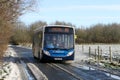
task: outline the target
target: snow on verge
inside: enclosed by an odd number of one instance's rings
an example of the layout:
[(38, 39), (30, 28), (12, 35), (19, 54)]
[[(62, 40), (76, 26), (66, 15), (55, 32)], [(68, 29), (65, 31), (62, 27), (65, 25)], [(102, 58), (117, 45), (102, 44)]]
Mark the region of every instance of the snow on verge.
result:
[(15, 63), (11, 62), (10, 63), (10, 64), (12, 68), (12, 69), (9, 75), (7, 76), (6, 77), (4, 80), (22, 80), (20, 74), (18, 67)]
[(8, 48), (5, 53), (4, 58), (5, 56), (5, 59), (3, 63), (3, 67), (1, 71), (2, 71), (1, 76), (0, 74), (0, 79), (7, 80), (22, 80), (19, 69), (16, 63), (15, 64), (15, 60), (13, 58), (15, 57), (15, 53), (13, 49), (9, 47)]

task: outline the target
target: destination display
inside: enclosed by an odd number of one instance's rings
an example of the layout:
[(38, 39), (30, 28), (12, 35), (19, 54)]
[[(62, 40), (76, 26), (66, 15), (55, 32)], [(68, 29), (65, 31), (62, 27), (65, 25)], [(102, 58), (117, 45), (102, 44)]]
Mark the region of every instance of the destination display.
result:
[(73, 32), (73, 29), (71, 28), (64, 27), (66, 28), (62, 27), (47, 27), (45, 31), (46, 32), (55, 32), (64, 33), (68, 33)]

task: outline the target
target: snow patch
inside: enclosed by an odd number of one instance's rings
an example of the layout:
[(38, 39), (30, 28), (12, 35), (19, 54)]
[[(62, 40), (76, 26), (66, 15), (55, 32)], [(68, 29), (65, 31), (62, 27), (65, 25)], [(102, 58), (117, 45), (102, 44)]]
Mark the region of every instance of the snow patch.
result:
[(0, 79), (9, 80), (22, 80), (19, 69), (16, 63), (15, 64), (15, 60), (12, 58), (14, 58), (16, 53), (15, 53), (13, 49), (9, 47), (10, 45), (8, 47), (8, 48), (5, 53), (4, 58), (5, 58), (3, 64), (3, 66), (0, 70)]
[(4, 80), (22, 80), (20, 74), (18, 67), (15, 63), (11, 62), (10, 61), (10, 66), (12, 70), (11, 70), (9, 75), (7, 76), (6, 77)]

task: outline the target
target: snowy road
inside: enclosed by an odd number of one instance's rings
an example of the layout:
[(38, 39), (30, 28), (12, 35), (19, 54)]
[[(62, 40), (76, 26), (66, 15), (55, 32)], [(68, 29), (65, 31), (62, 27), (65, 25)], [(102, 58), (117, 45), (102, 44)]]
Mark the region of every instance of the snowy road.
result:
[[(26, 67), (27, 65), (27, 64), (31, 63), (33, 65), (37, 68), (46, 76), (48, 80), (119, 80), (120, 78), (120, 77), (112, 77), (106, 73), (102, 71), (92, 68), (90, 68), (87, 66), (83, 66), (83, 64), (79, 63), (79, 64), (75, 62), (78, 62), (80, 60), (81, 56), (77, 56), (75, 60), (76, 61), (71, 64), (68, 64), (60, 62), (56, 62), (52, 63), (54, 62), (46, 63), (41, 63), (33, 58), (32, 54), (32, 50), (31, 49), (15, 46), (11, 46), (17, 54), (18, 58), (19, 56), (20, 62), (21, 60)], [(26, 69), (28, 72), (28, 74), (32, 75), (32, 73), (30, 73), (31, 71), (30, 72), (27, 66)], [(31, 69), (34, 71), (35, 69), (36, 68)], [(30, 75), (25, 75), (28, 76)], [(33, 77), (32, 79), (34, 80)]]

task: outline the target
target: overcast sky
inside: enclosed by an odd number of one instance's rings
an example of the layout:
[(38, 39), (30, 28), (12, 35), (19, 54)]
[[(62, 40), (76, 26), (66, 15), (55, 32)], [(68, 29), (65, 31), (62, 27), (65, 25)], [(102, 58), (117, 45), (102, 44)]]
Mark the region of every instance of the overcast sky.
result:
[(110, 23), (120, 23), (120, 0), (37, 0), (37, 2), (34, 12), (30, 11), (20, 17), (20, 20), (26, 24), (27, 25), (29, 25), (37, 21), (44, 21), (48, 23), (48, 24), (52, 23), (56, 21), (62, 21), (69, 22), (77, 26), (78, 27), (83, 26), (88, 27), (95, 24), (100, 23), (106, 24)]

